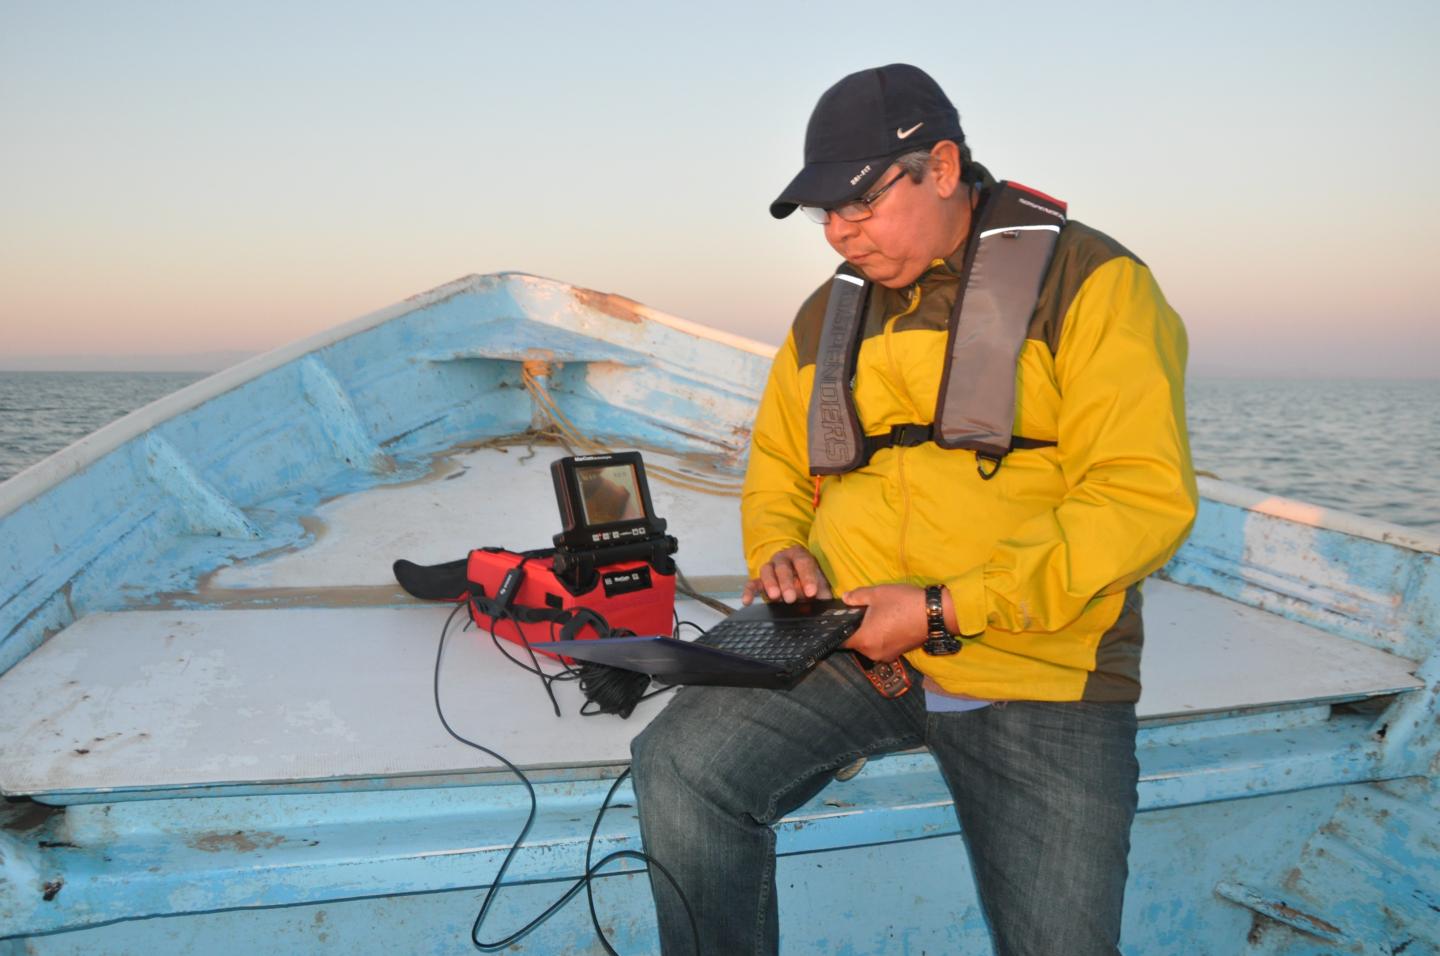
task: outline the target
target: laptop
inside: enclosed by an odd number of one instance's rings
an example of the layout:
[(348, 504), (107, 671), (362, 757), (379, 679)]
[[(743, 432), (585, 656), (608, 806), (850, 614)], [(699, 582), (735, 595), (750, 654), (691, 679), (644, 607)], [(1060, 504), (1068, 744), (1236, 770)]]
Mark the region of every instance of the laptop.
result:
[(645, 673), (667, 683), (786, 688), (840, 646), (858, 627), (866, 608), (849, 606), (836, 598), (791, 604), (758, 602), (740, 609), (693, 641), (651, 636), (540, 642), (530, 642), (530, 647), (575, 659)]

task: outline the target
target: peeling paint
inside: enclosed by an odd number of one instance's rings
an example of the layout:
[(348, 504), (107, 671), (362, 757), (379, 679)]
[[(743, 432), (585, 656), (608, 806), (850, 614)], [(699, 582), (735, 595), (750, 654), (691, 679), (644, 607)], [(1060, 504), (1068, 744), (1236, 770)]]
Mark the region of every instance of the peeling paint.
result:
[(208, 834), (188, 839), (185, 843), (195, 849), (210, 853), (233, 852), (252, 852), (257, 850), (274, 848), (285, 842), (285, 837), (278, 834), (261, 831), (237, 831), (226, 834)]

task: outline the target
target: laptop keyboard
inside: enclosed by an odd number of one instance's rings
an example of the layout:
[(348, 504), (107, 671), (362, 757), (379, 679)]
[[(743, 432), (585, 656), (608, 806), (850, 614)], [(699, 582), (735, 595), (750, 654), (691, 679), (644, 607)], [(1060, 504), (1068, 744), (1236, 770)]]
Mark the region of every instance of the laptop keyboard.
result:
[[(817, 618), (785, 621), (724, 622), (698, 638), (697, 643), (756, 659), (783, 664), (788, 662), (813, 660), (833, 650), (836, 645), (834, 622)], [(846, 635), (854, 630), (853, 625), (846, 629)]]

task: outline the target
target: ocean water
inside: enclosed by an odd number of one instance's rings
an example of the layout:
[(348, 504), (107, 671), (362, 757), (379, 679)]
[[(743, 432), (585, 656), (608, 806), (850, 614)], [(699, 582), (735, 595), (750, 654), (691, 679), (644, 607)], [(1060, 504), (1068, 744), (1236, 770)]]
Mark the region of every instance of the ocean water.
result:
[(6, 480), (23, 469), (64, 448), (102, 426), (204, 377), (204, 373), (170, 372), (76, 372), (0, 371), (0, 481)]
[[(1440, 531), (1440, 380), (1365, 381), (1197, 379), (1188, 384), (1187, 399), (1192, 449), (1197, 469), (1263, 491), (1413, 527)], [(0, 372), (0, 481), (109, 422), (202, 377), (201, 373)]]
[(1440, 532), (1440, 380), (1284, 380), (1198, 379), (1187, 387), (1187, 408), (1194, 466), (1225, 480), (1280, 495), (1412, 527)]

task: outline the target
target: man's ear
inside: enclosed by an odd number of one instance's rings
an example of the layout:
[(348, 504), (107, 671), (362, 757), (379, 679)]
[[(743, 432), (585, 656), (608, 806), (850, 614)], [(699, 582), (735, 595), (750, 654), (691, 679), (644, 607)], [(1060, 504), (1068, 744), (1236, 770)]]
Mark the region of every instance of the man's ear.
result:
[(942, 140), (931, 149), (930, 161), (936, 192), (941, 199), (949, 199), (959, 187), (961, 182), (961, 161), (959, 148), (955, 142), (950, 140)]

